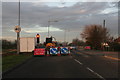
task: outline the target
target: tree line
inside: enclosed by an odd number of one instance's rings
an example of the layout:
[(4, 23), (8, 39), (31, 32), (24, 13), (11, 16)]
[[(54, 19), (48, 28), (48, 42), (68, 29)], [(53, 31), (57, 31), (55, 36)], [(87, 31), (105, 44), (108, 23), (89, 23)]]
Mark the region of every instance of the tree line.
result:
[(0, 40), (0, 44), (2, 47), (2, 49), (17, 49), (17, 40), (13, 41), (9, 41), (5, 39), (1, 39), (3, 40)]
[[(81, 36), (83, 40), (79, 40), (78, 38), (73, 39), (72, 41), (73, 42), (68, 44), (68, 42), (64, 43), (57, 42), (59, 43), (56, 44), (59, 44), (61, 46), (65, 44), (67, 44), (69, 46), (91, 46), (91, 49), (100, 50), (105, 50), (103, 49), (108, 48), (110, 52), (111, 51), (120, 51), (120, 40), (116, 40), (119, 38), (115, 38), (111, 36), (107, 28), (105, 27), (101, 27), (103, 26), (99, 25), (93, 24), (95, 25), (86, 25), (82, 33), (80, 33)], [(2, 49), (16, 49), (17, 47), (17, 40), (13, 41), (9, 41), (4, 39), (2, 40), (0, 40), (0, 44), (2, 45)], [(107, 43), (107, 45), (104, 45), (104, 43)]]
[(90, 46), (91, 46), (92, 49), (99, 50), (103, 50), (107, 48), (108, 50), (113, 51), (120, 51), (120, 45), (119, 41), (115, 41), (119, 38), (115, 38), (111, 36), (107, 28), (106, 27), (102, 27), (101, 25), (92, 24), (94, 25), (86, 25), (83, 31), (80, 35), (81, 35), (82, 39), (84, 39), (84, 41), (80, 40), (76, 38), (77, 39), (73, 39), (72, 44), (78, 46), (87, 46), (85, 45)]

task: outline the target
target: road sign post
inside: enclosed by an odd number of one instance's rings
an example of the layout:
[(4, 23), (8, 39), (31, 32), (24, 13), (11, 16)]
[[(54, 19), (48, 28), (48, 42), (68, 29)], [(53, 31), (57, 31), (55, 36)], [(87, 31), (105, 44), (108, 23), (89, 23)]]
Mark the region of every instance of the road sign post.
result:
[(15, 26), (15, 28), (14, 29), (17, 34), (17, 54), (21, 53), (20, 52), (20, 33), (21, 29), (20, 26)]

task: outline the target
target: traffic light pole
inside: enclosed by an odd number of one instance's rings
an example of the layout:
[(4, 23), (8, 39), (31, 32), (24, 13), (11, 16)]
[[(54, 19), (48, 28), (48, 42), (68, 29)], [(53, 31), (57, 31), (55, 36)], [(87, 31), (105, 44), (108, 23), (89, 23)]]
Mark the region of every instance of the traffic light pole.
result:
[(41, 43), (40, 42), (39, 40), (40, 36), (38, 33), (36, 36), (37, 40), (37, 44)]

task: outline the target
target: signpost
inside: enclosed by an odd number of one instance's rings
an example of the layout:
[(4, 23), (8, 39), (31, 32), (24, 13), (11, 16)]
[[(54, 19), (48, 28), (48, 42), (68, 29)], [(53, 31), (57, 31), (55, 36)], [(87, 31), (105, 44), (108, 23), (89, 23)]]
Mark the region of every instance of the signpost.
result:
[(17, 34), (17, 54), (19, 54), (20, 50), (20, 34), (19, 34), (21, 30), (20, 25), (20, 0), (19, 0), (18, 9), (19, 7), (18, 12), (18, 26), (14, 26), (16, 27), (14, 29)]
[(20, 37), (19, 39), (20, 35), (19, 34), (21, 30), (21, 27), (19, 26), (15, 26), (15, 28), (14, 29), (17, 34), (17, 54), (19, 54), (20, 50)]

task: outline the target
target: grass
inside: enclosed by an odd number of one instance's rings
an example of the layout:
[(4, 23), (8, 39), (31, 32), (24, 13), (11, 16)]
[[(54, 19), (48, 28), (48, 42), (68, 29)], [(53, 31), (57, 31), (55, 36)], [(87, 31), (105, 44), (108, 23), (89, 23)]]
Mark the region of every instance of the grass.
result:
[(4, 54), (9, 53), (16, 53), (18, 51), (15, 49), (2, 49), (2, 53)]
[(2, 58), (2, 70), (3, 72), (17, 65), (18, 64), (22, 63), (22, 62), (31, 57), (32, 57), (32, 54), (28, 54), (30, 53), (26, 54), (18, 54), (20, 55), (16, 54), (4, 56)]

